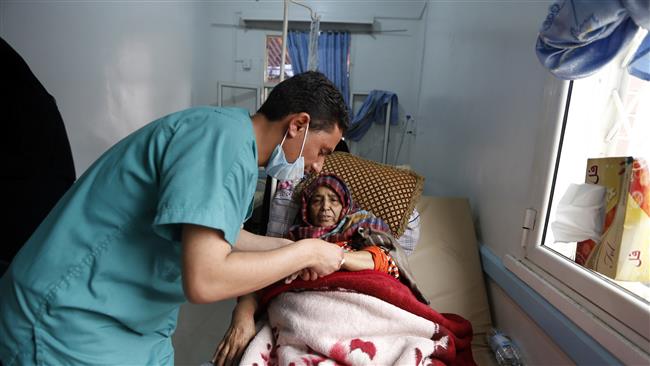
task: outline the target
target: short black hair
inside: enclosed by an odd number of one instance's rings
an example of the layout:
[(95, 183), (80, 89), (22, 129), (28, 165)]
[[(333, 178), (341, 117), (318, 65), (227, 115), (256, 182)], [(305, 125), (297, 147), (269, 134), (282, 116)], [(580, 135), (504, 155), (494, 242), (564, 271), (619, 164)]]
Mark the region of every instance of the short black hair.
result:
[(347, 131), (349, 124), (348, 108), (341, 93), (331, 81), (322, 73), (315, 71), (308, 71), (296, 75), (280, 83), (273, 88), (267, 99), (257, 112), (263, 115), (271, 121), (279, 120), (292, 113), (299, 113), (304, 112), (310, 114), (310, 119), (309, 130), (331, 131), (337, 125), (343, 134)]

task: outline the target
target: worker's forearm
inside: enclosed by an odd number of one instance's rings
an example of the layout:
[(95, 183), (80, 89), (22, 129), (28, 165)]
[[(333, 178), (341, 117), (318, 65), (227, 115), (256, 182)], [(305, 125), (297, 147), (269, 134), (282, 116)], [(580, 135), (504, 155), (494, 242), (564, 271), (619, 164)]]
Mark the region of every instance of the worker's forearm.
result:
[(200, 229), (183, 231), (183, 283), (186, 295), (191, 302), (202, 303), (212, 302), (249, 293), (264, 287), (289, 275), (303, 268), (313, 265), (316, 259), (312, 250), (303, 244), (296, 243), (274, 250), (262, 252), (231, 252), (230, 247), (223, 239), (222, 234), (210, 229)]
[[(313, 256), (306, 246), (298, 244), (292, 244), (281, 248), (265, 252), (232, 252), (227, 256), (222, 268), (215, 271), (215, 283), (219, 282), (220, 291), (227, 291), (224, 297), (237, 296), (251, 292), (267, 286), (300, 270), (313, 264)], [(224, 272), (228, 272), (230, 279), (224, 282)]]
[(201, 226), (186, 224), (183, 228), (182, 242), (183, 248), (183, 285), (185, 294), (189, 301), (199, 303), (213, 302), (249, 293), (264, 287), (304, 268), (309, 268), (319, 276), (325, 276), (341, 268), (343, 257), (343, 250), (336, 245), (317, 239), (305, 239), (274, 250), (247, 252), (233, 252), (230, 245), (225, 240), (221, 231)]
[(233, 251), (257, 251), (277, 249), (293, 242), (288, 239), (263, 236), (254, 234), (242, 229), (240, 230), (240, 234), (235, 246), (233, 247)]

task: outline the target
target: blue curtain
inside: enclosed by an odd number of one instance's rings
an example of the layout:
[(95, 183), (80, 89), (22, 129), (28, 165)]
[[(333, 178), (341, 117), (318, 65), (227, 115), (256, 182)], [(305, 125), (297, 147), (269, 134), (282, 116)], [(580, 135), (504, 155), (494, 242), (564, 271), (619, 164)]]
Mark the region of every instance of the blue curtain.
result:
[[(348, 57), (350, 45), (350, 32), (322, 32), (319, 37), (318, 44), (318, 70), (328, 77), (339, 89), (343, 95), (345, 101), (349, 106), (349, 84)], [(307, 71), (309, 42), (309, 32), (293, 31), (289, 31), (287, 46), (291, 58), (294, 75), (302, 72)]]
[(392, 126), (398, 124), (398, 98), (396, 94), (392, 92), (380, 90), (372, 90), (364, 102), (356, 116), (351, 120), (350, 127), (346, 133), (346, 137), (356, 142), (360, 141), (369, 129), (373, 123), (385, 123), (386, 118), (385, 114), (389, 103), (391, 106), (391, 113), (389, 121)]
[[(552, 5), (540, 31), (536, 47), (537, 56), (543, 65), (557, 77), (568, 80), (579, 79), (593, 74), (619, 54), (632, 39), (639, 27), (650, 28), (650, 0), (563, 0)], [(650, 65), (643, 63), (644, 56), (640, 55), (636, 60), (642, 60), (634, 66), (635, 75), (644, 73), (639, 68), (647, 67), (645, 74), (650, 73)]]
[(349, 86), (348, 58), (350, 43), (350, 32), (322, 32), (318, 41), (318, 69), (330, 79), (339, 89), (342, 93), (345, 101), (349, 106), (350, 91)]
[(289, 31), (287, 37), (287, 47), (291, 61), (294, 75), (307, 71), (309, 46), (309, 32)]

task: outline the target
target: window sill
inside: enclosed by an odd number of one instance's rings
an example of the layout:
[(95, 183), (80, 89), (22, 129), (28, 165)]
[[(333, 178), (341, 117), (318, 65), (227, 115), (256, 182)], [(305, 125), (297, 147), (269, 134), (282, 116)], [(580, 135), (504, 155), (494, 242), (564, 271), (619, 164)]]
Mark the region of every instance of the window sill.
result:
[(650, 354), (643, 350), (650, 349), (649, 341), (628, 328), (626, 332), (619, 331), (625, 326), (569, 288), (565, 286), (529, 261), (524, 259), (520, 260), (508, 255), (502, 260), (494, 255), (488, 247), (482, 245), (481, 253), (484, 271), (493, 280), (533, 319), (576, 364), (650, 364)]

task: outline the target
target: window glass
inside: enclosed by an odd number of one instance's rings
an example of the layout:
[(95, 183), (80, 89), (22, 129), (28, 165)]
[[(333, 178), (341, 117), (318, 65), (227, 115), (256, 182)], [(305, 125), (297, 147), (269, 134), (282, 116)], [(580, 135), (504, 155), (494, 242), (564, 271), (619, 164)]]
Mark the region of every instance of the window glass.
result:
[[(588, 213), (597, 211), (588, 198), (581, 211), (575, 211), (572, 220), (566, 219), (574, 206), (560, 206), (560, 201), (573, 184), (596, 183), (593, 178), (603, 173), (594, 171), (595, 164), (588, 164), (588, 159), (612, 157), (629, 157), (650, 161), (650, 82), (642, 80), (628, 74), (622, 63), (623, 54), (620, 59), (614, 61), (593, 76), (572, 82), (569, 94), (569, 107), (560, 142), (558, 162), (551, 199), (549, 220), (546, 224), (542, 242), (544, 247), (572, 261), (585, 262), (583, 266), (603, 272), (602, 266), (598, 267), (596, 256), (598, 245), (606, 247), (602, 240), (602, 230), (599, 239), (594, 240), (592, 250), (584, 243), (579, 244), (575, 241), (561, 242), (558, 227), (567, 231)], [(595, 271), (596, 275), (605, 277), (631, 292), (650, 303), (650, 284), (642, 281), (616, 280)], [(650, 247), (650, 240), (641, 238), (647, 242), (639, 244), (640, 252), (620, 250), (619, 256), (623, 256), (623, 260), (647, 270), (650, 263), (642, 261)], [(617, 212), (605, 206), (594, 218), (603, 226), (610, 228), (623, 226), (623, 222), (612, 222)], [(637, 173), (637, 183), (650, 186), (650, 176), (641, 169), (643, 164), (641, 160), (632, 164), (632, 174)], [(639, 208), (650, 207), (647, 201), (650, 197), (631, 197), (627, 206), (636, 204)], [(612, 189), (604, 189), (604, 203), (618, 192)], [(623, 184), (621, 194), (625, 194), (630, 185)], [(588, 231), (588, 225), (582, 223), (581, 227)], [(620, 266), (621, 260), (613, 265)], [(620, 171), (621, 176), (628, 174)]]
[[(267, 35), (266, 40), (266, 56), (265, 79), (265, 83), (275, 84), (280, 81), (280, 70), (282, 50), (282, 37), (277, 35)], [(293, 72), (290, 55), (287, 50), (284, 66), (285, 68), (285, 78), (293, 77)]]

